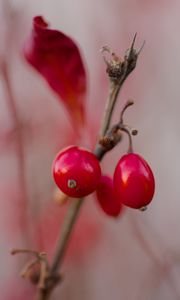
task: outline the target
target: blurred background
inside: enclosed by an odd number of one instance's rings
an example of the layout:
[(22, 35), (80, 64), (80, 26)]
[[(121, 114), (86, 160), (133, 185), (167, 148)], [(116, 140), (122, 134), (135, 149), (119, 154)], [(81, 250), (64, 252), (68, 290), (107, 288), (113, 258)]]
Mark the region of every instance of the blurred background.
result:
[[(56, 238), (66, 210), (66, 206), (60, 206), (53, 201), (54, 185), (51, 174), (51, 165), (55, 154), (62, 148), (75, 142), (74, 132), (65, 109), (43, 78), (26, 62), (22, 54), (23, 44), (32, 27), (32, 18), (37, 15), (42, 15), (52, 28), (60, 30), (74, 39), (80, 47), (88, 75), (87, 120), (87, 137), (90, 147), (94, 146), (108, 92), (108, 83), (104, 63), (99, 50), (103, 45), (109, 45), (121, 57), (130, 45), (136, 31), (138, 34), (136, 44), (138, 49), (145, 39), (146, 44), (139, 58), (137, 67), (125, 83), (118, 102), (114, 116), (115, 121), (121, 108), (128, 98), (134, 99), (135, 105), (126, 112), (126, 122), (139, 130), (138, 136), (134, 138), (134, 149), (148, 161), (154, 172), (156, 181), (156, 191), (153, 202), (145, 213), (127, 209), (115, 220), (107, 217), (99, 208), (93, 195), (87, 198), (82, 210), (62, 268), (65, 278), (61, 286), (55, 291), (51, 299), (122, 300), (159, 300), (180, 299), (180, 240), (179, 236), (180, 224), (180, 206), (179, 202), (180, 186), (180, 155), (179, 123), (180, 105), (180, 38), (179, 34), (180, 22), (180, 2), (176, 0), (143, 1), (139, 0), (65, 0), (30, 0), (0, 0), (0, 7), (0, 196), (0, 299), (5, 300), (33, 299), (36, 290), (30, 283), (19, 276), (20, 271), (29, 257), (25, 255), (10, 256), (11, 247), (26, 248), (46, 251), (51, 259)], [(112, 174), (119, 158), (127, 150), (127, 142), (125, 138), (120, 145), (105, 157), (102, 164), (104, 173)], [(10, 97), (14, 99), (15, 107), (10, 104)], [(7, 66), (5, 73), (3, 68), (5, 60)]]

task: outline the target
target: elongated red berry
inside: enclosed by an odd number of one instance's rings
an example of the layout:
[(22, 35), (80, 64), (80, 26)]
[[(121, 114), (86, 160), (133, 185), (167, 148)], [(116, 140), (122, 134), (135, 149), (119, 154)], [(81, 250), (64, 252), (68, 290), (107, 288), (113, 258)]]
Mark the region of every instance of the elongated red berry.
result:
[(89, 151), (85, 149), (74, 146), (71, 146), (59, 152), (54, 161), (53, 166), (53, 173), (54, 179), (58, 187), (67, 195), (71, 197), (77, 198), (85, 196), (95, 191), (97, 187), (100, 180), (101, 174), (101, 170), (99, 162), (94, 154)]
[(114, 189), (113, 182), (112, 178), (106, 175), (102, 175), (101, 178), (100, 182), (96, 190), (96, 194), (97, 200), (102, 210), (109, 216), (115, 217), (119, 216), (120, 213), (122, 209), (122, 204), (119, 196), (116, 195)]
[(153, 197), (155, 188), (155, 182), (153, 174), (151, 169), (147, 162), (138, 154), (130, 153), (131, 154), (124, 155), (119, 161), (116, 167), (114, 174), (114, 187), (116, 192), (120, 197), (123, 204), (132, 208), (140, 209), (148, 205), (151, 201)]

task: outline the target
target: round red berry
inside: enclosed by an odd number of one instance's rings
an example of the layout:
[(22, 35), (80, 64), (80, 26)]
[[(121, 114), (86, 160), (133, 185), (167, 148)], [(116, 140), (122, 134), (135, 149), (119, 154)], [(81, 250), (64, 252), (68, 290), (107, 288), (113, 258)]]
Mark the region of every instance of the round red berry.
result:
[(53, 173), (54, 179), (58, 187), (66, 194), (71, 197), (77, 198), (85, 196), (93, 192), (96, 188), (99, 182), (101, 175), (101, 170), (99, 162), (95, 155), (89, 151), (85, 149), (76, 146), (72, 146), (65, 149), (58, 153), (54, 161), (53, 166)]
[(151, 201), (153, 197), (155, 188), (155, 182), (154, 177), (152, 171), (150, 167), (144, 159), (138, 154), (130, 153), (131, 154), (124, 155), (119, 161), (116, 167), (114, 174), (114, 187), (117, 194), (120, 197), (123, 204), (132, 208), (140, 209), (148, 205)]
[(116, 195), (114, 190), (113, 181), (111, 177), (104, 175), (100, 177), (102, 178), (101, 179), (100, 182), (96, 190), (96, 194), (97, 200), (100, 205), (101, 209), (109, 216), (115, 217), (119, 216), (119, 215), (122, 210), (122, 204), (119, 196)]

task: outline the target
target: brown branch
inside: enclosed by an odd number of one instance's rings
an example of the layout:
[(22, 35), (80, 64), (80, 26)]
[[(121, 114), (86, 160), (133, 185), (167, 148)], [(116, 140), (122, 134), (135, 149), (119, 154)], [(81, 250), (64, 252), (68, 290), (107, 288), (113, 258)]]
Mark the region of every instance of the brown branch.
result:
[[(104, 57), (107, 67), (107, 72), (109, 77), (110, 83), (110, 90), (100, 131), (100, 139), (104, 136), (109, 128), (112, 116), (119, 92), (125, 80), (135, 67), (138, 56), (140, 51), (138, 53), (134, 48), (135, 36), (127, 55), (126, 53), (123, 60), (120, 60), (112, 51), (112, 59), (109, 63)], [(72, 202), (68, 212), (65, 219), (57, 244), (56, 249), (51, 267), (48, 276), (44, 285), (44, 288), (40, 288), (37, 296), (37, 300), (48, 300), (50, 296), (52, 291), (59, 281), (60, 277), (58, 273), (57, 273), (62, 263), (67, 246), (81, 207), (83, 203), (83, 199), (77, 199)], [(98, 159), (101, 161), (106, 152), (109, 151), (109, 147), (105, 147), (98, 141), (96, 146), (94, 152)], [(103, 51), (110, 51), (108, 48), (104, 48)], [(117, 139), (117, 143), (121, 139), (120, 135)]]
[(65, 252), (67, 248), (68, 244), (73, 228), (78, 216), (81, 207), (84, 200), (83, 198), (79, 199), (75, 199), (70, 203), (70, 207), (67, 214), (62, 228), (59, 237), (57, 241), (57, 245), (52, 263), (52, 265), (50, 269), (48, 277), (47, 277), (45, 286), (43, 289), (39, 289), (39, 293), (37, 297), (37, 300), (45, 300), (49, 299), (50, 294), (55, 285), (60, 281), (57, 279), (61, 279), (60, 275), (58, 273), (58, 269), (60, 268)]
[(108, 129), (110, 125), (110, 120), (111, 122), (112, 115), (114, 108), (121, 86), (121, 85), (118, 84), (113, 82), (110, 82), (109, 94), (105, 108), (104, 115), (102, 120), (102, 124), (100, 130), (99, 136), (102, 137), (104, 136)]
[(52, 273), (56, 273), (62, 262), (65, 252), (71, 231), (75, 223), (82, 204), (84, 200), (83, 198), (79, 199), (74, 199), (70, 205), (69, 212), (68, 210), (67, 216), (63, 225), (62, 231), (58, 241), (57, 244), (57, 248), (54, 257), (53, 262), (51, 267), (51, 271)]

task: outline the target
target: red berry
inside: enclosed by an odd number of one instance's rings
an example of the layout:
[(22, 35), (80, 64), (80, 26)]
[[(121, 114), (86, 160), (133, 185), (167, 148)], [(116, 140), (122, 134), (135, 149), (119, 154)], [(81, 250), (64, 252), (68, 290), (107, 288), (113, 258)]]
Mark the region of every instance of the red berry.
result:
[(120, 213), (122, 209), (122, 204), (119, 196), (116, 195), (114, 190), (113, 181), (111, 177), (103, 175), (97, 188), (96, 191), (97, 200), (100, 205), (100, 206), (105, 213), (110, 216), (117, 217)]
[(155, 182), (154, 177), (152, 171), (150, 167), (144, 159), (137, 154), (131, 153), (130, 154), (124, 155), (119, 161), (116, 167), (114, 175), (114, 187), (116, 192), (120, 197), (123, 204), (132, 208), (140, 209), (148, 205), (151, 201), (153, 197), (155, 188)]
[(101, 175), (101, 170), (100, 165), (98, 160), (94, 154), (85, 149), (74, 146), (71, 146), (59, 152), (54, 161), (53, 166), (53, 173), (54, 179), (58, 187), (66, 194), (71, 197), (77, 198), (85, 196), (93, 192), (96, 188), (99, 182)]

